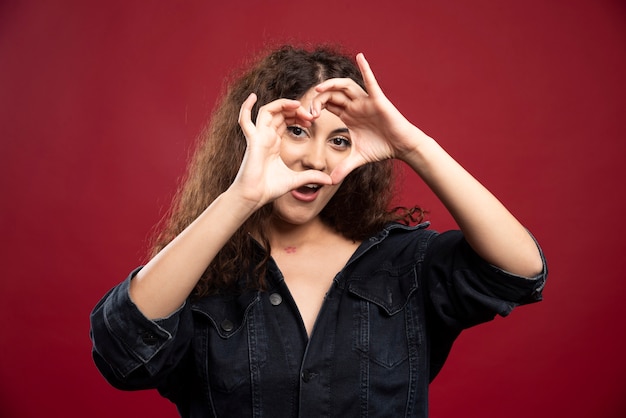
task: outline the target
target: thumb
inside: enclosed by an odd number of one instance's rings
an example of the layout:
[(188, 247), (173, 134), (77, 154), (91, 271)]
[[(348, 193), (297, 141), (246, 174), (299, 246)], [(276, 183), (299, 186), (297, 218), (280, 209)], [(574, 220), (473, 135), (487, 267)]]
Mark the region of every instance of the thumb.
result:
[(330, 175), (333, 184), (337, 184), (343, 181), (351, 172), (363, 163), (351, 158), (347, 158), (340, 162), (333, 170)]
[(308, 170), (304, 171), (295, 173), (294, 181), (294, 185), (293, 189), (309, 184), (331, 185), (334, 184), (331, 176), (327, 174), (317, 170)]

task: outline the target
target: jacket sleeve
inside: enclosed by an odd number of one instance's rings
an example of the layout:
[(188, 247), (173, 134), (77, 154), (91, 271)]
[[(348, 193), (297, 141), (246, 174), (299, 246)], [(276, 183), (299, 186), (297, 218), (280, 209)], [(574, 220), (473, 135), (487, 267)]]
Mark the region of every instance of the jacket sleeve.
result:
[(424, 262), (424, 273), (426, 277), (431, 303), (438, 316), (449, 326), (460, 330), (493, 319), (495, 315), (506, 316), (517, 306), (542, 300), (542, 293), (547, 274), (545, 259), (542, 253), (543, 269), (538, 276), (530, 278), (523, 277), (508, 273), (488, 263), (475, 253), (459, 231), (451, 231), (435, 236), (431, 239)]
[(426, 287), (427, 305), (431, 338), (431, 380), (436, 375), (442, 366), (454, 341), (462, 330), (478, 324), (492, 320), (496, 315), (507, 316), (517, 306), (536, 302), (542, 300), (542, 293), (547, 277), (547, 266), (543, 252), (539, 249), (543, 262), (542, 272), (538, 276), (528, 278), (511, 274), (488, 263), (475, 253), (459, 231), (451, 231), (440, 234), (432, 234), (422, 268), (423, 283)]
[(183, 365), (193, 333), (188, 305), (187, 303), (167, 318), (152, 321), (144, 316), (130, 298), (129, 293), (130, 282), (140, 268), (130, 274), (126, 280), (109, 291), (94, 308), (90, 317), (90, 335), (92, 342), (92, 354), (97, 367), (110, 384), (117, 388), (125, 390), (156, 388), (165, 385), (172, 371)]

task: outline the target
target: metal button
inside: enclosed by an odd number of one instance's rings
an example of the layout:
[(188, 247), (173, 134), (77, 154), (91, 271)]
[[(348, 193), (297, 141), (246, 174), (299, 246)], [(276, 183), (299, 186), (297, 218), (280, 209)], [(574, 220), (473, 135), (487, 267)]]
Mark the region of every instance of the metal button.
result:
[(270, 293), (269, 299), (270, 303), (274, 306), (277, 306), (281, 304), (282, 302), (282, 298), (280, 294), (276, 293), (272, 293), (271, 295)]
[(222, 321), (220, 325), (222, 329), (226, 332), (230, 332), (234, 329), (234, 325), (230, 320), (226, 319)]

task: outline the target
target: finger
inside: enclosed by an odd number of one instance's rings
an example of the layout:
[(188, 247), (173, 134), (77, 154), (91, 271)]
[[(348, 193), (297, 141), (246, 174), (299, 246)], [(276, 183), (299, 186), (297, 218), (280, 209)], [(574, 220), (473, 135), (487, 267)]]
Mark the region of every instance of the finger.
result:
[(290, 190), (294, 190), (298, 188), (307, 184), (311, 184), (330, 185), (334, 184), (331, 176), (327, 174), (317, 170), (305, 170), (307, 171), (294, 172), (293, 182), (293, 186)]
[(325, 105), (325, 109), (332, 113), (341, 118), (345, 110), (345, 107), (332, 104), (333, 103), (326, 103)]
[[(350, 96), (344, 93), (344, 91), (339, 91), (329, 90), (321, 93), (314, 97), (311, 103), (311, 114), (315, 116), (319, 116), (321, 110), (330, 106), (337, 108), (339, 107), (344, 108), (353, 100)], [(336, 114), (336, 112), (332, 112)]]
[(319, 93), (331, 90), (341, 91), (345, 94), (352, 99), (356, 99), (363, 91), (361, 87), (353, 80), (349, 78), (333, 78), (324, 81), (315, 87), (315, 90)]
[(296, 124), (305, 127), (310, 127), (312, 122), (314, 118), (310, 111), (301, 106), (300, 106), (293, 111), (283, 112), (282, 116), (286, 125), (292, 125)]
[(303, 106), (299, 106), (296, 110), (295, 112), (295, 116), (297, 120), (304, 121), (310, 121), (314, 118), (310, 111), (310, 110), (305, 109)]
[(365, 163), (365, 162), (355, 158), (348, 157), (339, 163), (330, 174), (333, 184), (337, 184), (343, 181), (352, 171)]
[(251, 133), (255, 126), (251, 119), (251, 115), (252, 109), (257, 100), (257, 94), (251, 93), (247, 98), (241, 105), (240, 112), (238, 118), (238, 122), (243, 131), (245, 136), (248, 137), (250, 133)]
[(257, 125), (261, 124), (272, 127), (274, 129), (279, 129), (283, 128), (287, 120), (292, 121), (288, 123), (298, 123), (309, 126), (313, 117), (310, 112), (302, 107), (299, 101), (286, 99), (279, 99), (264, 106), (261, 108), (257, 117)]
[(295, 117), (286, 117), (284, 118), (284, 122), (285, 126), (297, 125), (303, 127), (307, 128), (311, 126), (312, 122), (309, 120), (302, 119), (294, 116)]
[(257, 97), (255, 93), (251, 93), (242, 104), (240, 108), (240, 111), (238, 119), (239, 123), (244, 123), (251, 120), (251, 112), (254, 105), (256, 103)]
[(365, 87), (369, 94), (382, 93), (382, 91), (378, 83), (370, 66), (363, 53), (358, 53), (356, 59), (358, 65), (364, 80)]
[(284, 113), (294, 112), (292, 111), (299, 107), (301, 103), (295, 100), (285, 99), (279, 99), (268, 103), (260, 107), (259, 110), (256, 121), (256, 124), (260, 124), (269, 125), (276, 116), (280, 116)]
[(314, 118), (309, 111), (306, 110), (301, 106), (293, 111), (284, 111), (273, 116), (270, 126), (281, 135), (289, 125), (298, 125), (302, 127), (310, 127)]

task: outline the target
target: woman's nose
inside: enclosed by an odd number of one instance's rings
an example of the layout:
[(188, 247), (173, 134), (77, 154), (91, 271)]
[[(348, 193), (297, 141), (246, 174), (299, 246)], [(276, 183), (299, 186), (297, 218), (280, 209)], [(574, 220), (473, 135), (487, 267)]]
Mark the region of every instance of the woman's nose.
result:
[(318, 141), (314, 140), (309, 142), (309, 146), (306, 151), (302, 158), (302, 162), (305, 169), (313, 169), (323, 171), (326, 169), (326, 150), (324, 146), (324, 141)]

